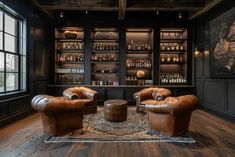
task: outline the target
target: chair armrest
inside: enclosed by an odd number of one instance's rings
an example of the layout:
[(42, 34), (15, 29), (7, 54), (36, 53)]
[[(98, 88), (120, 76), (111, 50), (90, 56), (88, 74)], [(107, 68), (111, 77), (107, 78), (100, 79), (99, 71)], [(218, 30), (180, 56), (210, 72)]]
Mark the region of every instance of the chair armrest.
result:
[(98, 92), (94, 90), (87, 88), (83, 88), (82, 91), (83, 97), (89, 99), (96, 100), (98, 96)]
[(139, 102), (143, 101), (147, 99), (152, 99), (152, 88), (146, 88), (148, 89), (144, 89), (138, 92), (134, 93), (134, 99)]
[(63, 96), (64, 96), (70, 99), (70, 100), (79, 99), (80, 99), (79, 95), (73, 91), (69, 89), (67, 89), (63, 91)]

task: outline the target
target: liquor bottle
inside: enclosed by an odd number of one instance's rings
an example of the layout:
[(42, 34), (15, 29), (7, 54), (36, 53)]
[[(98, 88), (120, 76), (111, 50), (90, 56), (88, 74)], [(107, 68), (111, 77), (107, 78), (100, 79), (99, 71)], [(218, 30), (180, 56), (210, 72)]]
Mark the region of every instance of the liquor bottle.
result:
[(126, 63), (126, 67), (129, 68), (131, 67), (130, 61), (131, 60), (127, 58)]
[(164, 63), (165, 61), (165, 57), (163, 56), (161, 56), (161, 62)]
[(182, 64), (183, 60), (183, 55), (180, 55), (179, 59), (179, 63), (180, 61)]
[(176, 62), (176, 58), (174, 54), (172, 61), (175, 62)]
[(184, 46), (182, 44), (180, 47), (180, 50), (184, 50)]
[(151, 50), (151, 46), (149, 42), (148, 44), (148, 48), (146, 48), (150, 51)]
[(171, 60), (170, 55), (167, 55), (167, 62), (171, 62)]

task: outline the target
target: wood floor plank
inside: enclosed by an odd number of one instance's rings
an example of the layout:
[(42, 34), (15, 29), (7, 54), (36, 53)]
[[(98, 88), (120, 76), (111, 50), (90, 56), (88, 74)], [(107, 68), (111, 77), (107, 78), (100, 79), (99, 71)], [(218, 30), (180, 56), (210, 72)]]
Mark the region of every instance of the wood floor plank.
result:
[(113, 142), (115, 143), (44, 143), (47, 136), (42, 130), (42, 127), (39, 114), (34, 114), (9, 126), (0, 129), (0, 157), (62, 157), (66, 156), (77, 157), (149, 157), (157, 156), (172, 157), (176, 156), (185, 157), (191, 156), (194, 157), (222, 157), (235, 157), (235, 126), (234, 122), (229, 121), (206, 112), (202, 110), (197, 110), (193, 112), (190, 124), (189, 134), (198, 142), (192, 144), (172, 143), (157, 143), (153, 142), (141, 143)]

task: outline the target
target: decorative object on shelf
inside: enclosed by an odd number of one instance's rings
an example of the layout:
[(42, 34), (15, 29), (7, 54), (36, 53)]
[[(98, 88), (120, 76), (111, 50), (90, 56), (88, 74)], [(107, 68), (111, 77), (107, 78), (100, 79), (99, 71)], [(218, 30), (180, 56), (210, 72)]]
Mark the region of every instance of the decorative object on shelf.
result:
[(136, 74), (138, 79), (138, 85), (144, 85), (145, 83), (144, 76), (145, 78), (145, 72), (142, 70), (138, 70)]
[(116, 38), (115, 37), (113, 32), (101, 32), (99, 31), (95, 33), (95, 37), (94, 38), (98, 40), (108, 40)]
[(70, 31), (66, 30), (64, 34), (67, 39), (75, 39), (77, 36), (77, 32), (73, 31)]
[(138, 70), (136, 74), (138, 78), (139, 79), (143, 79), (145, 76), (145, 72), (142, 70)]

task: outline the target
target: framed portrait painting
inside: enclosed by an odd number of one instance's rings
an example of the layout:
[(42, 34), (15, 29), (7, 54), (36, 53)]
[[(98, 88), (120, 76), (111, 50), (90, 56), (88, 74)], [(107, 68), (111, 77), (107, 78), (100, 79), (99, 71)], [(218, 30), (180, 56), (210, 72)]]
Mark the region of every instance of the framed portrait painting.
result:
[(235, 7), (222, 14), (214, 19), (210, 21), (210, 75), (211, 77), (222, 78), (235, 78)]

